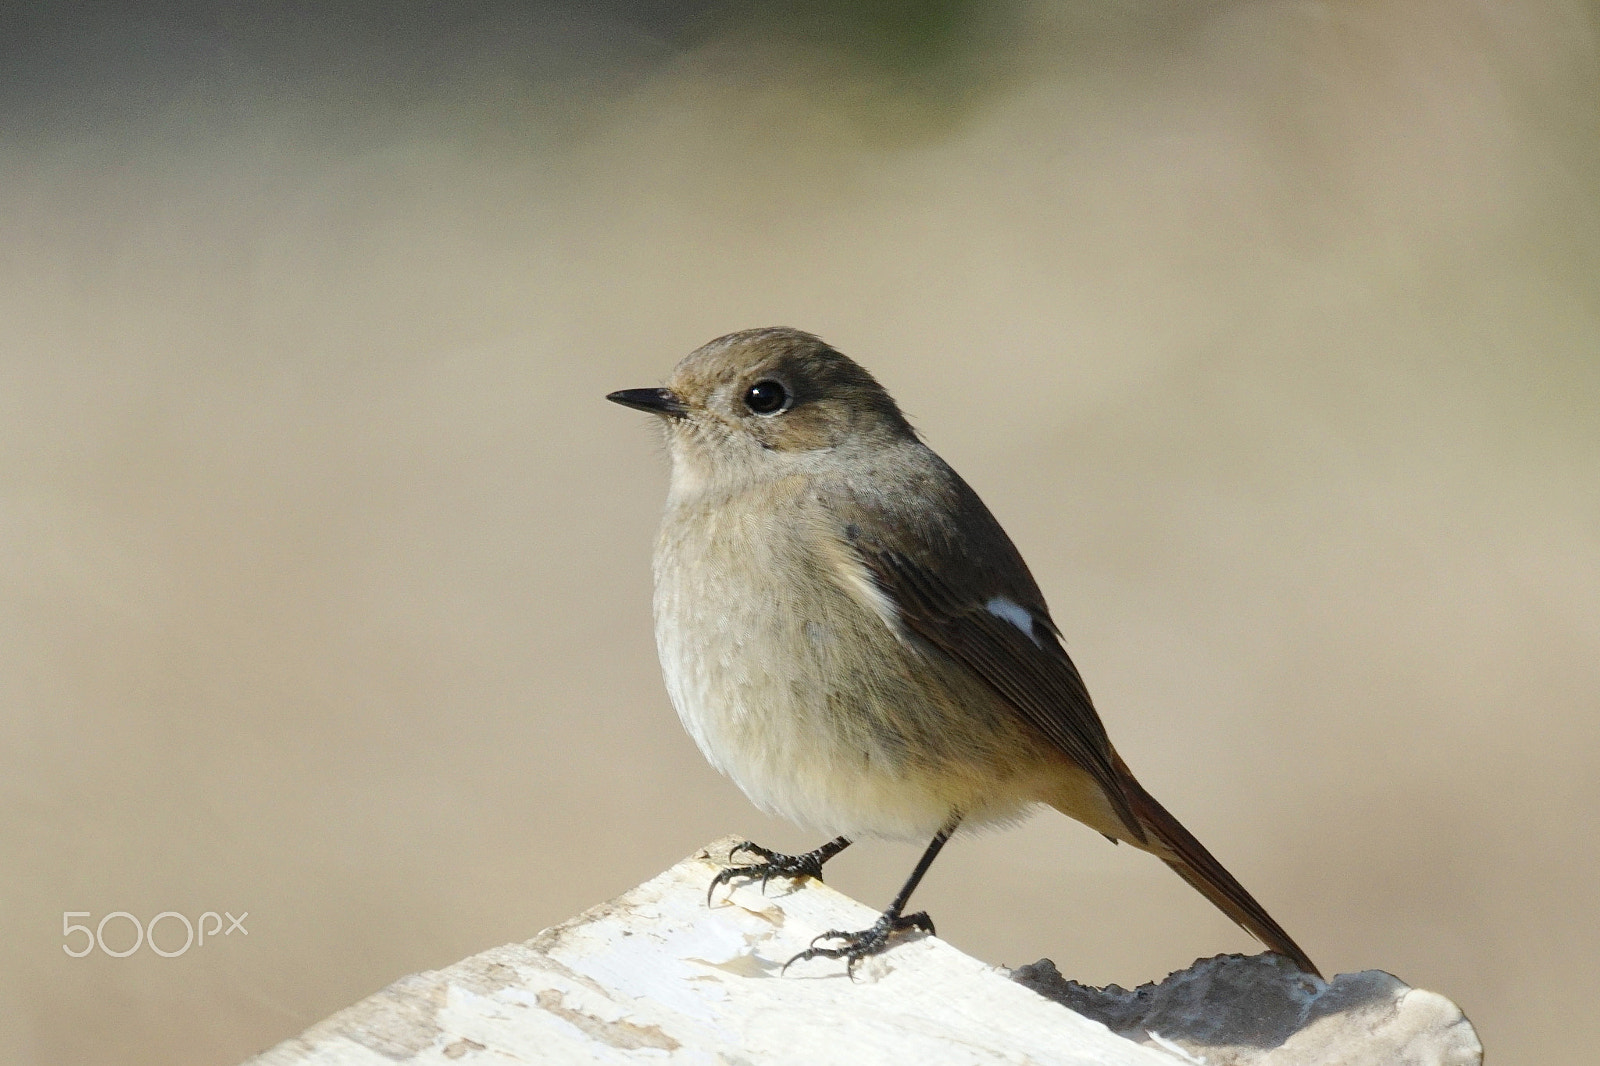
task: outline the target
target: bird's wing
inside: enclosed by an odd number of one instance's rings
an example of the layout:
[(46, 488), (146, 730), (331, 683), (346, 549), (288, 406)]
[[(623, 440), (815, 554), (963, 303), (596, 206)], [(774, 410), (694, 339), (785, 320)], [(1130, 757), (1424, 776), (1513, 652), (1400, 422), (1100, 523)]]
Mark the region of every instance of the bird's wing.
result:
[[(847, 527), (844, 536), (907, 630), (973, 674), (1094, 779), (1137, 840), (1145, 837), (1128, 801), (1110, 741), (1078, 671), (1063, 647), (1035, 583), (1015, 547), (978, 498), (947, 466), (950, 490), (966, 497), (967, 528), (931, 526), (910, 515), (878, 515), (881, 520)], [(864, 535), (863, 526), (878, 535)]]

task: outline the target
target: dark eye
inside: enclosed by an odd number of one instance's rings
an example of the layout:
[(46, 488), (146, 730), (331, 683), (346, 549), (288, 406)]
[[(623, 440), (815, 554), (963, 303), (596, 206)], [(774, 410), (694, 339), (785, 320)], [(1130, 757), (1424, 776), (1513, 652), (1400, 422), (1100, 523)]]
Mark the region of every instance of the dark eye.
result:
[(789, 394), (782, 384), (773, 380), (767, 379), (756, 382), (748, 389), (744, 396), (745, 405), (754, 413), (764, 415), (774, 414), (785, 408), (789, 400)]

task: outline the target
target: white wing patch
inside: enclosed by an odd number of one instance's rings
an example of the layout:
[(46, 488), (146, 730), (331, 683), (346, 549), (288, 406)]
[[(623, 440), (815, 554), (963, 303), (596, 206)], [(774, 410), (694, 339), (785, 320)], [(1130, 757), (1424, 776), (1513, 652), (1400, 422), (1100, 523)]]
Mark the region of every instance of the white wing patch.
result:
[(898, 608), (891, 599), (880, 587), (862, 562), (851, 553), (846, 556), (838, 571), (844, 579), (846, 586), (898, 637), (905, 638)]
[(879, 619), (898, 638), (905, 640), (905, 633), (898, 608), (889, 595), (880, 587), (862, 559), (846, 541), (830, 531), (826, 531), (819, 535), (817, 543), (832, 564), (830, 568), (839, 585), (860, 604)]
[(1043, 647), (1042, 642), (1035, 632), (1033, 616), (1024, 608), (1007, 597), (997, 596), (990, 599), (985, 605), (989, 613), (1013, 625), (1026, 635), (1036, 646)]

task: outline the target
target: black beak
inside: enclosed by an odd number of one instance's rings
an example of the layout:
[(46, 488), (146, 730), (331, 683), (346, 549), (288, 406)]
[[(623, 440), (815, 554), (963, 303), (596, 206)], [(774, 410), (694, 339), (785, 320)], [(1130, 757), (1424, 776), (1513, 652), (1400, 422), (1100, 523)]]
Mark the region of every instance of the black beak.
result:
[(675, 394), (665, 388), (642, 388), (616, 391), (606, 395), (607, 400), (629, 407), (655, 414), (672, 417), (682, 417), (687, 413), (687, 409)]

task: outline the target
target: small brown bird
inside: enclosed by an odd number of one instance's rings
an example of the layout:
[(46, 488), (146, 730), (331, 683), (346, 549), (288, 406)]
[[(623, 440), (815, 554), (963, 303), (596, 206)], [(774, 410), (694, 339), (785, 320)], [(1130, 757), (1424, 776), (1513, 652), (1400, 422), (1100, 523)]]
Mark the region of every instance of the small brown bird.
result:
[(665, 388), (621, 390), (606, 398), (662, 417), (672, 460), (671, 483), (654, 562), (656, 637), (668, 693), (688, 731), (711, 763), (734, 780), (758, 807), (835, 836), (813, 852), (790, 857), (747, 843), (741, 849), (762, 861), (722, 871), (710, 887), (736, 879), (821, 876), (822, 864), (860, 836), (933, 839), (901, 891), (873, 928), (827, 933), (791, 962), (821, 956), (856, 961), (885, 949), (897, 931), (934, 929), (926, 913), (904, 914), (911, 893), (957, 826), (1015, 819), (1041, 803), (1160, 858), (1238, 924), (1309, 973), (1317, 972), (1307, 955), (1210, 853), (1138, 783), (1112, 745), (1029, 570), (1012, 542), (972, 489), (918, 437), (890, 396), (867, 371), (814, 336), (783, 327), (724, 335), (682, 359)]

